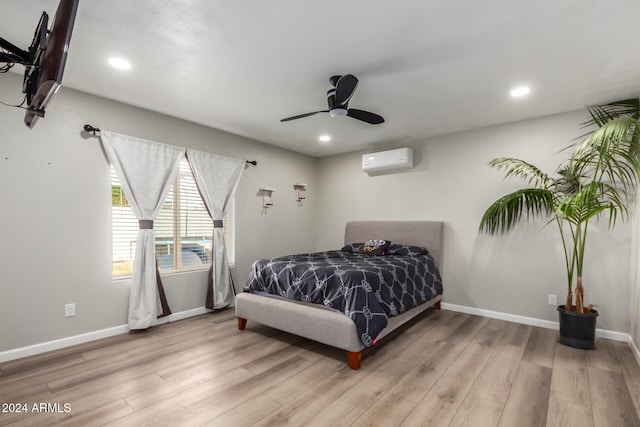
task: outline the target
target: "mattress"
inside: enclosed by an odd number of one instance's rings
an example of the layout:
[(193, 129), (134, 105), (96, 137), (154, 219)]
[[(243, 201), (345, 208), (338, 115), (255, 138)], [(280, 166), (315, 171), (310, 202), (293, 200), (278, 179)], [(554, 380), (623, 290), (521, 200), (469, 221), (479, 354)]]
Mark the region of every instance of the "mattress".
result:
[(406, 251), (384, 256), (374, 256), (353, 251), (357, 244), (339, 250), (293, 255), (271, 259), (258, 260), (253, 264), (249, 278), (244, 288), (245, 292), (264, 292), (304, 303), (311, 303), (334, 310), (345, 315), (355, 323), (357, 335), (365, 348), (374, 345), (381, 332), (389, 325), (389, 320), (429, 301), (442, 294), (442, 280), (434, 259), (425, 251)]

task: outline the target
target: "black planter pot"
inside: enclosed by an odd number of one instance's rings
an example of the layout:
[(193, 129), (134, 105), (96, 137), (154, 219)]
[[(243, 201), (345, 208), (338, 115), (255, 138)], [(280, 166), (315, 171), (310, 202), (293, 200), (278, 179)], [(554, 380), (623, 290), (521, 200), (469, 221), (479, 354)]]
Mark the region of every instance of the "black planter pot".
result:
[(581, 349), (595, 349), (595, 340), (596, 320), (599, 313), (595, 310), (590, 310), (592, 312), (583, 314), (565, 310), (565, 305), (557, 306), (559, 314), (559, 341), (568, 346)]

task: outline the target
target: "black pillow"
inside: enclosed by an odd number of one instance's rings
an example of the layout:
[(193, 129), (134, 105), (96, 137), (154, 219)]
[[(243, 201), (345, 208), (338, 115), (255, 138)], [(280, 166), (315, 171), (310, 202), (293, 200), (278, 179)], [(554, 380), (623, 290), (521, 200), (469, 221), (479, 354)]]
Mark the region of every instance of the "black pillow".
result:
[(386, 253), (391, 243), (390, 241), (381, 239), (375, 239), (366, 241), (361, 249), (362, 253), (375, 256), (384, 256)]
[(361, 253), (362, 251), (361, 249), (364, 244), (362, 243), (351, 243), (353, 244), (344, 245), (346, 246), (342, 247), (341, 251), (356, 253)]

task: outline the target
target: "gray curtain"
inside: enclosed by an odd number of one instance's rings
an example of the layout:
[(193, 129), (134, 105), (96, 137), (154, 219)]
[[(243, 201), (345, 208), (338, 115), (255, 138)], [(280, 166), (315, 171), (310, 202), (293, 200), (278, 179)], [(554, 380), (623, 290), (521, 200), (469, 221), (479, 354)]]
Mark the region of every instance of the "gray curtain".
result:
[(245, 166), (245, 160), (237, 159), (191, 149), (187, 149), (187, 156), (197, 186), (204, 202), (214, 222), (213, 246), (212, 263), (210, 269), (207, 288), (206, 307), (210, 309), (218, 309), (227, 307), (233, 304), (235, 294), (230, 277), (230, 272), (224, 239), (223, 218), (231, 202)]
[(157, 268), (155, 254), (155, 234), (153, 230), (153, 221), (159, 213), (175, 178), (179, 170), (179, 165), (187, 149), (106, 131), (101, 131), (101, 137), (109, 160), (116, 172), (133, 213), (140, 222), (140, 230), (137, 239), (132, 282), (130, 292), (128, 322), (130, 329), (145, 329), (153, 325), (158, 317), (170, 314), (170, 310), (166, 301)]

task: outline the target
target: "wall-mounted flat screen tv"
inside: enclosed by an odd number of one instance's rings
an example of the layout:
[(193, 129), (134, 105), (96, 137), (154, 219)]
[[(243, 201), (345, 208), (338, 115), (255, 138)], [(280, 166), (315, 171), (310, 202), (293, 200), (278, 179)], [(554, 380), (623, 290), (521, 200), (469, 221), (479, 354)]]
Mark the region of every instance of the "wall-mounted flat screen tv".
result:
[(53, 21), (52, 28), (48, 30), (49, 17), (47, 13), (43, 13), (37, 26), (31, 46), (25, 51), (0, 38), (0, 45), (5, 51), (0, 56), (0, 62), (13, 63), (19, 63), (25, 66), (23, 90), (26, 96), (26, 112), (24, 121), (27, 126), (32, 129), (39, 117), (44, 117), (46, 107), (61, 85), (79, 0), (60, 0)]

